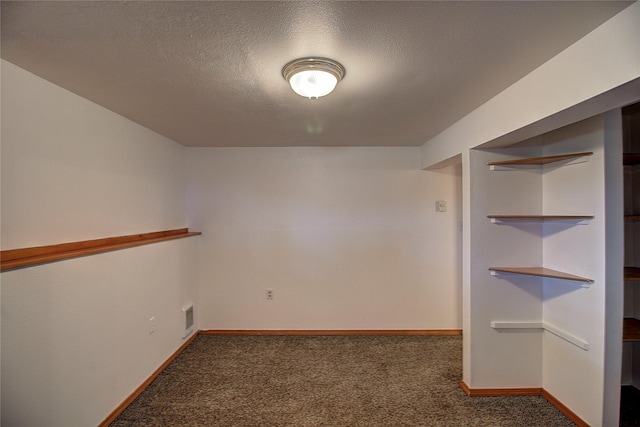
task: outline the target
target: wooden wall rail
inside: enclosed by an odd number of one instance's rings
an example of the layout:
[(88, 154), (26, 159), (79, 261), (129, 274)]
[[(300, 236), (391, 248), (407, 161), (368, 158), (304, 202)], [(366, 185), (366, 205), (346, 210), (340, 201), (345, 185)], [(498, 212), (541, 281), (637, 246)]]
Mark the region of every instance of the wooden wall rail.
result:
[(105, 238), (101, 239), (82, 241), (45, 246), (0, 251), (0, 271), (4, 271), (89, 255), (160, 242), (199, 235), (201, 232), (189, 232), (188, 228), (169, 230), (140, 234)]

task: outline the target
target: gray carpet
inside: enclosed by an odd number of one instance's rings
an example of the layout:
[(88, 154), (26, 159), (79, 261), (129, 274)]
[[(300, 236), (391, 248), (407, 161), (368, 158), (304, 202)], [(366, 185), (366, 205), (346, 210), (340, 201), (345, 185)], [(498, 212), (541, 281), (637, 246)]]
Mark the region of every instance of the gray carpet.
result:
[(461, 336), (219, 336), (201, 335), (112, 423), (112, 427), (133, 426), (379, 426), (534, 426), (555, 427), (575, 425), (542, 397), (467, 397), (458, 385), (461, 378)]

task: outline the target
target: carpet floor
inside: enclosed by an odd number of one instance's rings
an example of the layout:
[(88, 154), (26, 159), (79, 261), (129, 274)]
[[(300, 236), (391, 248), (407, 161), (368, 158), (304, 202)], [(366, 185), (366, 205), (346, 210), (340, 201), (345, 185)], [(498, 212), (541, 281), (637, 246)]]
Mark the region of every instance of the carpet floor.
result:
[(133, 426), (297, 426), (368, 426), (486, 426), (559, 427), (575, 425), (542, 397), (532, 396), (507, 397), (468, 397), (459, 387), (462, 371), (461, 336), (225, 336), (199, 335), (146, 389), (110, 426), (114, 427)]

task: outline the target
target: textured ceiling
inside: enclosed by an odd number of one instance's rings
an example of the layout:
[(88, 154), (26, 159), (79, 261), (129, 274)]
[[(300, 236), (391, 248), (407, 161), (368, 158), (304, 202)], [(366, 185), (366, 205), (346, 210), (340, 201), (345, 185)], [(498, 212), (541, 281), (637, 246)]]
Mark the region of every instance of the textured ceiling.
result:
[[(187, 146), (420, 145), (452, 124), (628, 6), (630, 2), (599, 1), (429, 2), (229, 1), (225, 2), (87, 1), (1, 1), (1, 52), (4, 59)], [(281, 76), (281, 67), (289, 61), (302, 56), (326, 56), (342, 62), (347, 74), (331, 96), (310, 101), (295, 94)]]

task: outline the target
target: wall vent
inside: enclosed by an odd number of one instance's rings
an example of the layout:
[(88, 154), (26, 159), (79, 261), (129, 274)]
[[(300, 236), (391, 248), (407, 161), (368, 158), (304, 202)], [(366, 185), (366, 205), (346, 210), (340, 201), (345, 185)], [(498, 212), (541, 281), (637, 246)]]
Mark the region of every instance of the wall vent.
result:
[(183, 308), (185, 323), (184, 322), (185, 328), (183, 338), (187, 337), (193, 332), (194, 328), (194, 310), (193, 303), (190, 302), (186, 305)]

